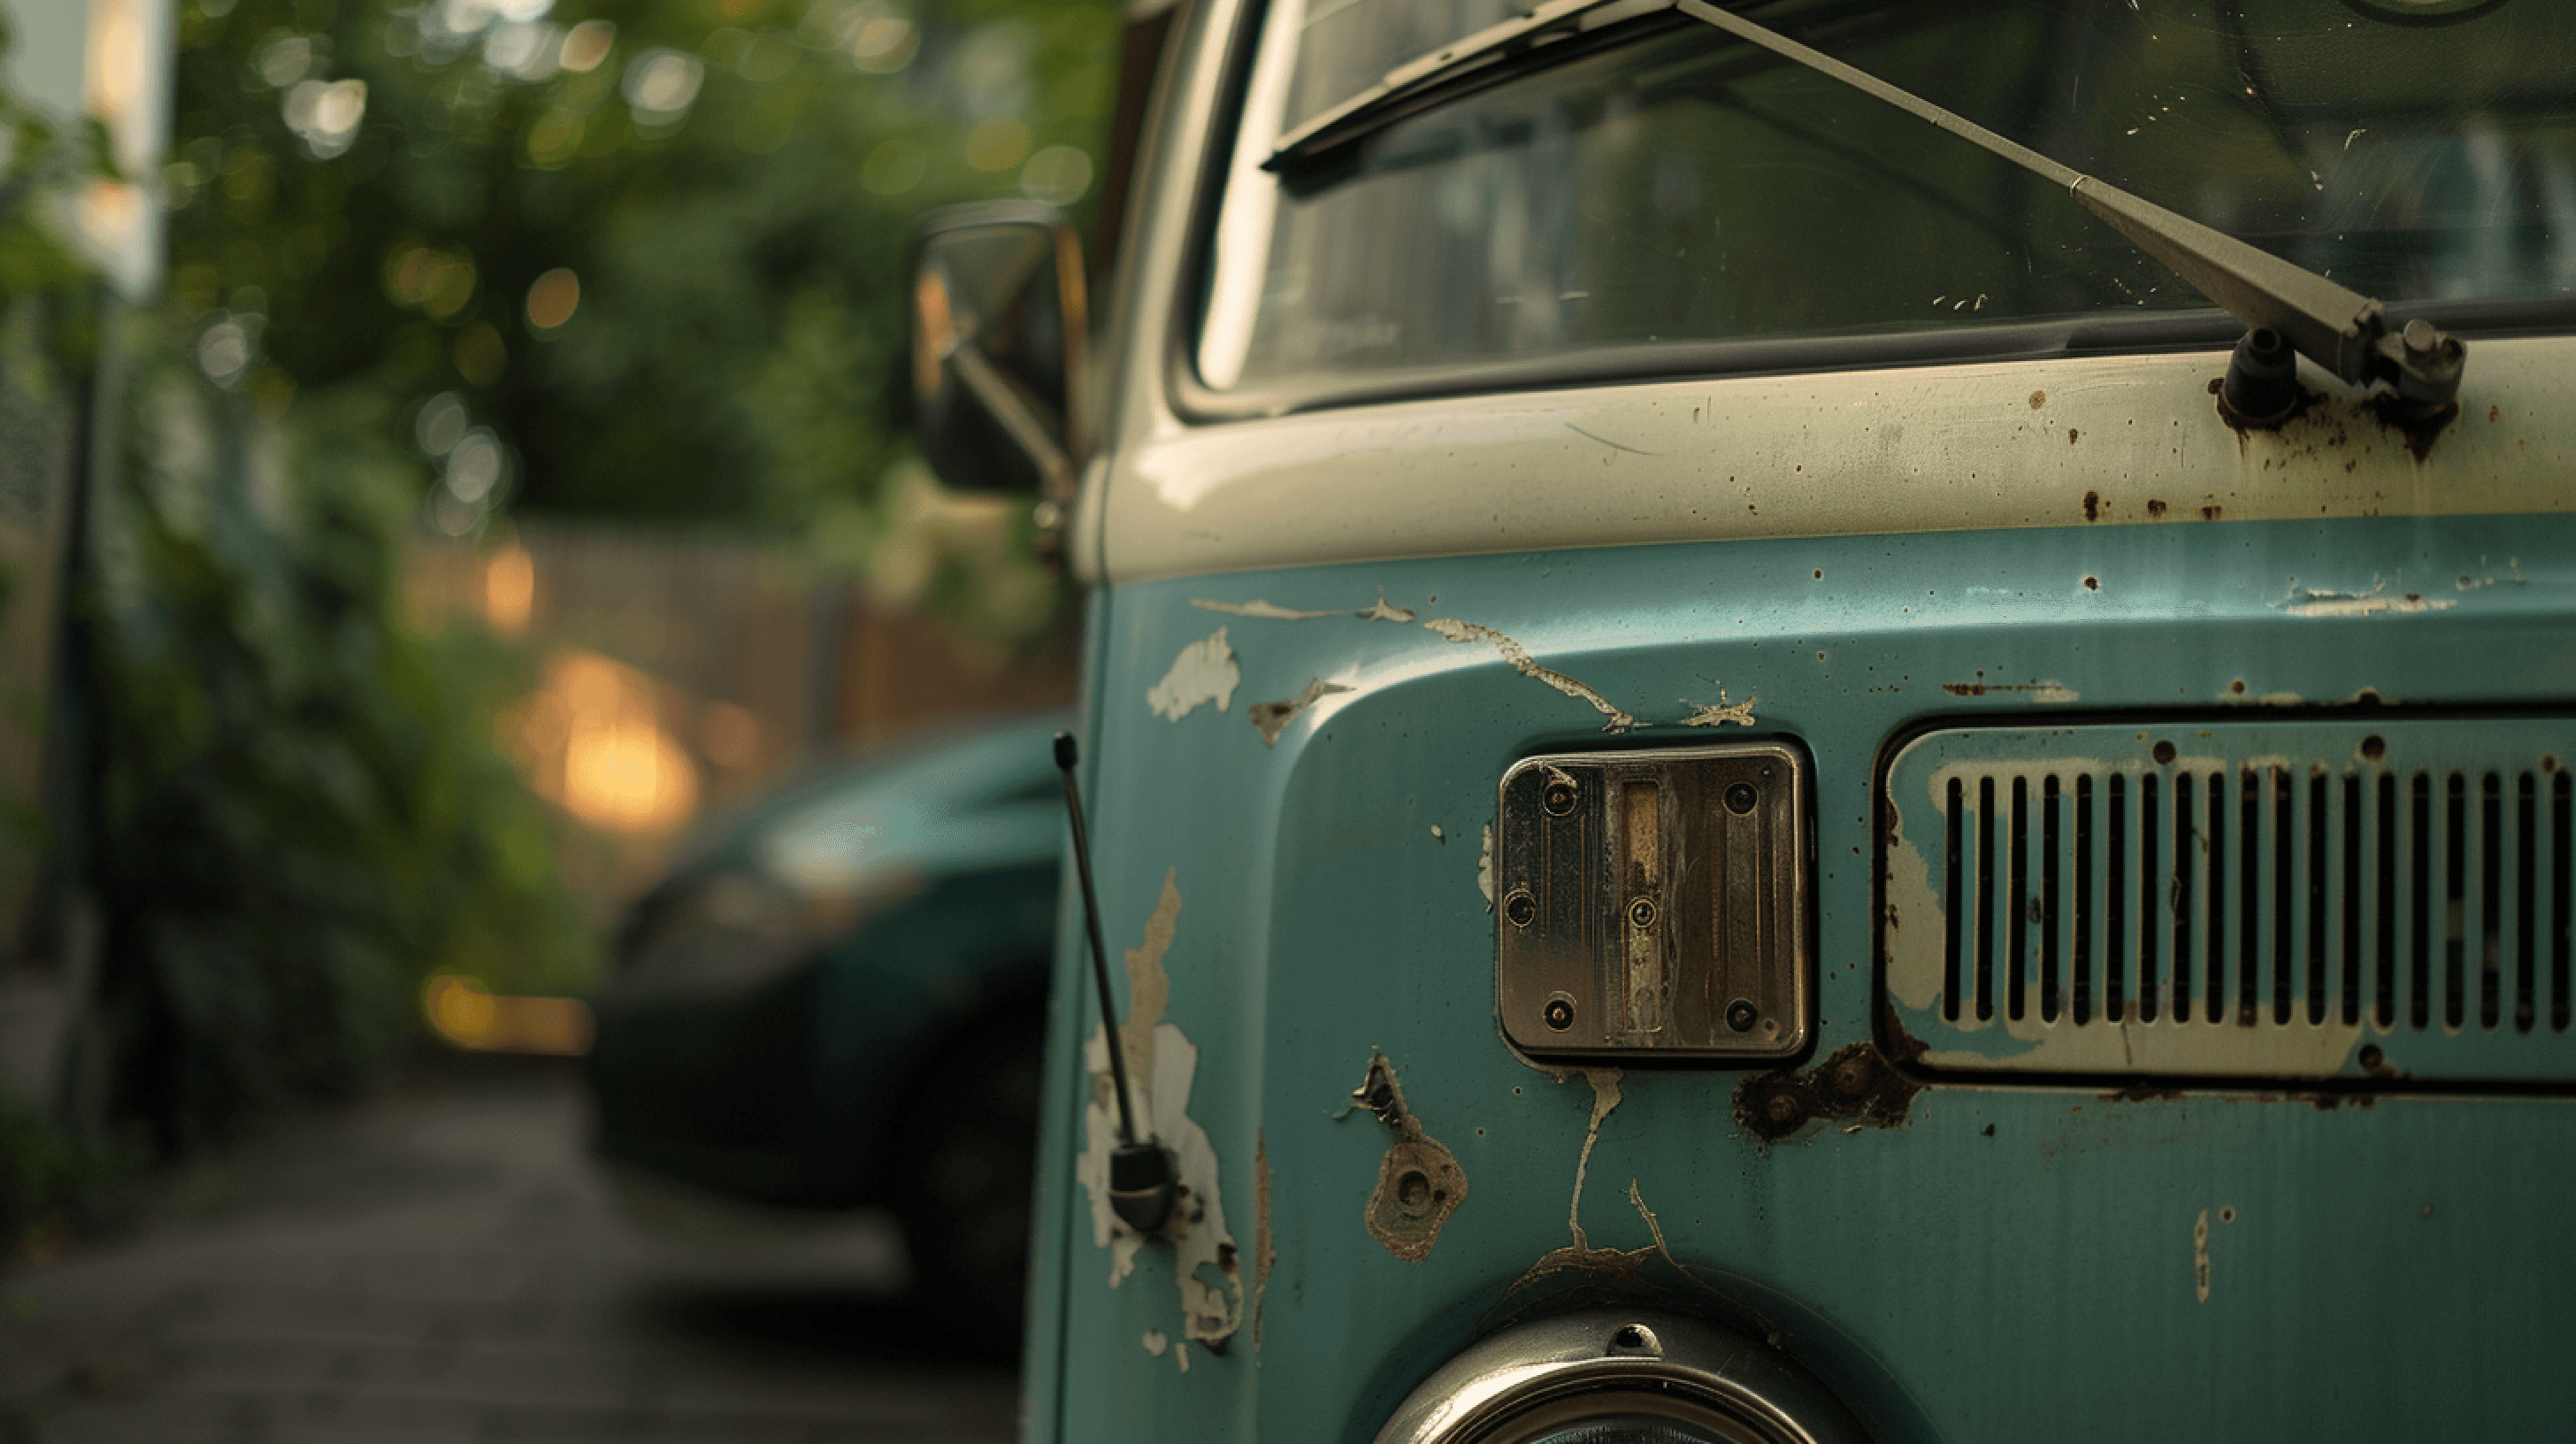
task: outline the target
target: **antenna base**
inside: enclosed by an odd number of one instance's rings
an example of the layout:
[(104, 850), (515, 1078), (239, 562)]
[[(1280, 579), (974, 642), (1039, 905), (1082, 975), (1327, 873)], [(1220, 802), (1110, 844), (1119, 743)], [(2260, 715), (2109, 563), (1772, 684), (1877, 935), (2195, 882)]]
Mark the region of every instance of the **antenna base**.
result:
[(1160, 1231), (1172, 1214), (1179, 1188), (1173, 1154), (1157, 1142), (1134, 1142), (1115, 1146), (1109, 1158), (1109, 1199), (1112, 1210), (1123, 1223), (1140, 1234), (1150, 1236)]

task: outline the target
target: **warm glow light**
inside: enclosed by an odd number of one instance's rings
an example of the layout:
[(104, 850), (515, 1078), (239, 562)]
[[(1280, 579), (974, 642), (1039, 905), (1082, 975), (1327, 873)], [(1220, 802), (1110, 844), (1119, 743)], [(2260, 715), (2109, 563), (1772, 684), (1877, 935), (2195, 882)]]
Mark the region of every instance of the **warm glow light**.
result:
[(536, 581), (533, 559), (524, 547), (513, 544), (499, 549), (485, 564), (484, 606), (487, 623), (496, 633), (513, 637), (523, 631), (531, 614)]
[(452, 975), (433, 976), (424, 989), (423, 1008), (431, 1027), (450, 1045), (468, 1050), (578, 1056), (587, 1053), (592, 1042), (593, 1024), (589, 1007), (578, 999), (496, 995), (473, 979)]
[(653, 835), (668, 832), (694, 813), (698, 792), (697, 765), (662, 723), (660, 692), (646, 675), (594, 654), (570, 652), (551, 663), (542, 690), (514, 711), (504, 724), (537, 792), (588, 824), (622, 834)]
[(556, 329), (570, 320), (578, 306), (580, 298), (580, 283), (575, 272), (567, 268), (556, 268), (541, 275), (531, 285), (526, 298), (526, 314), (531, 327), (541, 331)]

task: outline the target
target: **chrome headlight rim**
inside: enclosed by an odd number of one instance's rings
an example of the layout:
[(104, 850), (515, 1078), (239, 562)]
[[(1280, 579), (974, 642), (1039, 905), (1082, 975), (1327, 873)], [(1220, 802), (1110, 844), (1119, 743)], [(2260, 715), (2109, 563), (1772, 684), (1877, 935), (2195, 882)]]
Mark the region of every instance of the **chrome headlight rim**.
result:
[(1754, 1336), (1707, 1320), (1652, 1310), (1589, 1309), (1515, 1325), (1479, 1341), (1423, 1380), (1378, 1433), (1374, 1444), (1517, 1444), (1591, 1420), (1632, 1414), (1689, 1426), (1740, 1444), (1867, 1444), (1868, 1435), (1844, 1404), (1822, 1383)]

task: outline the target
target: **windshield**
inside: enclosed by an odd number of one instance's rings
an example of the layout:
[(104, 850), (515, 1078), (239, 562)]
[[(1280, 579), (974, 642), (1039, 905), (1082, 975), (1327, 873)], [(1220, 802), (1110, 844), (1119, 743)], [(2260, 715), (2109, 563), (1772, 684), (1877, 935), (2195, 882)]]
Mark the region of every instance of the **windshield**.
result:
[[(1437, 372), (1622, 353), (1685, 367), (1722, 364), (1717, 348), (1807, 338), (1912, 338), (1974, 351), (1979, 333), (2081, 327), (2209, 303), (2040, 179), (1831, 80), (1696, 25), (1653, 28), (1628, 43), (1516, 78), (1377, 131), (1332, 175), (1289, 187), (1259, 167), (1278, 136), (1373, 84), (1391, 67), (1519, 10), (1510, 0), (1273, 0), (1246, 90), (1241, 134), (1211, 242), (1196, 359), (1200, 380), (1216, 389), (1332, 391)], [(1903, 4), (1791, 0), (1746, 8), (1757, 19), (2050, 155), (2402, 308), (2418, 303), (2527, 302), (2576, 297), (2576, 31), (2538, 0), (2130, 0), (1910, 0)]]

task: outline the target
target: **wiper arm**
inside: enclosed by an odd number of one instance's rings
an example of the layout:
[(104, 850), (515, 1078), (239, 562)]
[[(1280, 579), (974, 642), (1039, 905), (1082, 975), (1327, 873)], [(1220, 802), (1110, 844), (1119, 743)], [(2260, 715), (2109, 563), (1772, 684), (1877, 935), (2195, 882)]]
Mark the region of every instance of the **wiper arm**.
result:
[(1498, 24), (1395, 68), (1373, 87), (1287, 135), (1264, 164), (1292, 177), (1392, 122), (1593, 47), (1569, 44), (1615, 26), (1667, 14), (1710, 25), (1879, 99), (2066, 189), (2079, 204), (2251, 328), (2229, 369), (2225, 397), (2247, 420), (2269, 421), (2290, 410), (2298, 397), (2289, 353), (2294, 351), (2351, 386), (2388, 382), (2403, 405), (2422, 413), (2451, 404), (2459, 388), (2465, 347), (2419, 318), (2392, 335), (2381, 303), (2261, 249), (2080, 172), (1911, 93), (1702, 0), (1550, 0), (1518, 20)]

